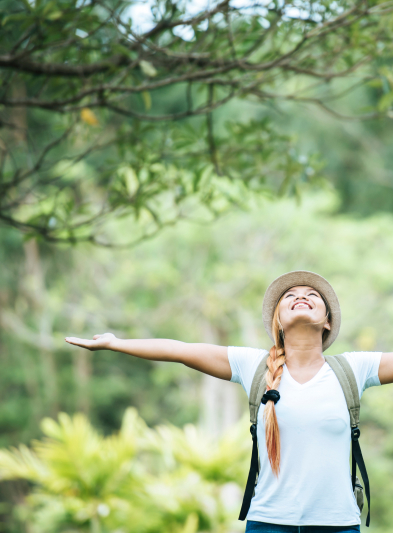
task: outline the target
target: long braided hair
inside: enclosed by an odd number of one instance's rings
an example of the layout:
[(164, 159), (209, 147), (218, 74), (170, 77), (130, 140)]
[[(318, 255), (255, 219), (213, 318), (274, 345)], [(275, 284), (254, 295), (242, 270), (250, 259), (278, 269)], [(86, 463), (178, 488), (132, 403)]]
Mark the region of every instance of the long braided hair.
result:
[[(272, 325), (272, 333), (275, 344), (270, 350), (267, 365), (268, 369), (266, 373), (266, 378), (267, 390), (278, 390), (283, 371), (283, 367), (285, 360), (284, 331), (279, 318), (279, 306), (284, 294), (277, 303), (273, 316)], [(265, 428), (265, 434), (268, 457), (273, 473), (278, 477), (280, 469), (280, 435), (274, 401), (268, 401), (265, 406), (264, 412)], [(330, 320), (331, 315), (329, 306), (325, 298), (321, 295), (326, 307), (326, 315), (325, 320)], [(329, 332), (326, 328), (322, 335), (322, 340), (324, 341)]]
[[(267, 365), (268, 369), (266, 375), (267, 390), (273, 389), (278, 390), (285, 361), (284, 334), (279, 318), (279, 305), (284, 295), (283, 295), (277, 304), (274, 312), (272, 324), (272, 333), (275, 344), (270, 350), (270, 354), (267, 360)], [(266, 444), (268, 456), (273, 473), (278, 476), (280, 468), (280, 436), (274, 401), (268, 401), (265, 406), (264, 412)]]

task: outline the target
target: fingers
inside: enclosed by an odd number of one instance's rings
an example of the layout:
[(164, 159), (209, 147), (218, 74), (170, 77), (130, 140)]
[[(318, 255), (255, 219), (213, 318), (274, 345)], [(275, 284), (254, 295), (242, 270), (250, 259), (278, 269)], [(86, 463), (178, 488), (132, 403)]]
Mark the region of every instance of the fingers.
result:
[(92, 340), (86, 339), (82, 339), (74, 337), (67, 337), (66, 336), (65, 341), (71, 344), (86, 348), (91, 348), (94, 343)]
[(75, 337), (65, 337), (65, 341), (71, 344), (81, 347), (86, 348), (93, 351), (103, 349), (105, 349), (106, 344), (109, 339), (115, 335), (108, 333), (98, 334), (94, 335), (92, 340), (88, 339), (83, 339)]

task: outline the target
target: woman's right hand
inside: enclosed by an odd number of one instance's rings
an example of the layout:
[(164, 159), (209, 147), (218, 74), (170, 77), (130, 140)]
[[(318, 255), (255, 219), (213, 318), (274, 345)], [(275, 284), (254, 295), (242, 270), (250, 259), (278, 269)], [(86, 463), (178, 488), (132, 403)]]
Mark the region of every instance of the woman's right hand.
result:
[(85, 348), (91, 351), (110, 349), (113, 342), (116, 338), (114, 334), (110, 333), (106, 333), (99, 335), (101, 334), (94, 335), (92, 340), (86, 339), (82, 339), (74, 337), (66, 337), (65, 341), (69, 343), (80, 347)]

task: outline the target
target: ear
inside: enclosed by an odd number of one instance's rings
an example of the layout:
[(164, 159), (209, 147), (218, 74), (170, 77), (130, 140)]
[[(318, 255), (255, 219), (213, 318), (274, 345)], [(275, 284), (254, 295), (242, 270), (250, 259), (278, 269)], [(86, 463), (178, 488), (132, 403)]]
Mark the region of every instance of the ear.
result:
[(330, 331), (331, 330), (331, 326), (329, 322), (327, 321), (324, 326), (324, 329), (326, 329)]

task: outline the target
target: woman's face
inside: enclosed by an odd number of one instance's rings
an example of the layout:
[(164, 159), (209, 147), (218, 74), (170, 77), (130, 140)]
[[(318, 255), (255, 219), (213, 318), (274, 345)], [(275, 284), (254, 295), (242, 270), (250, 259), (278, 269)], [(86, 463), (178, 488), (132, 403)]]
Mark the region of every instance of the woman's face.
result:
[(327, 313), (325, 304), (319, 292), (311, 287), (307, 286), (295, 286), (284, 293), (279, 305), (279, 318), (285, 332), (289, 327), (289, 329), (297, 325), (312, 324), (317, 324), (321, 331), (325, 328), (330, 330), (330, 324), (324, 320)]

